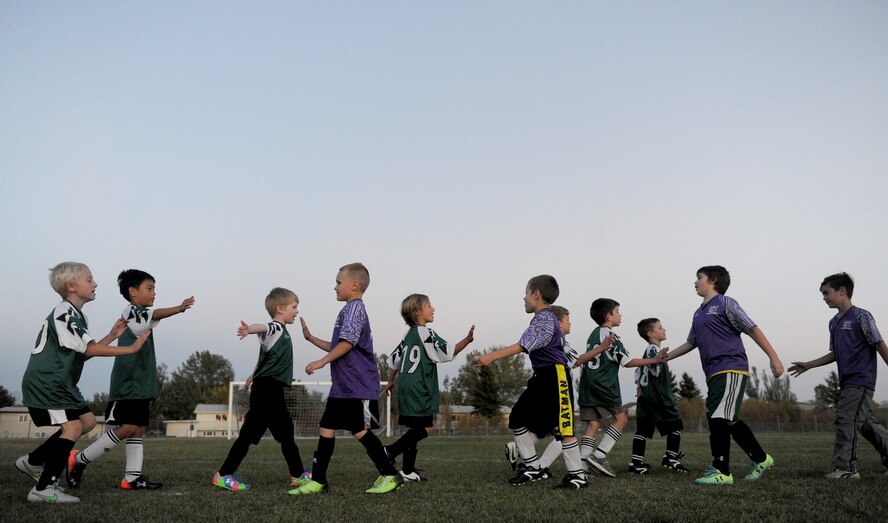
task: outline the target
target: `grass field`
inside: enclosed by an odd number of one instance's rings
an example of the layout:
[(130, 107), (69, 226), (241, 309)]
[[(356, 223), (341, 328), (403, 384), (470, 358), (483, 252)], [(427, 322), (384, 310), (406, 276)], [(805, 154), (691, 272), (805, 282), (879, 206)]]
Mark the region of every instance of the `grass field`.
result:
[[(228, 440), (146, 438), (146, 475), (167, 484), (158, 491), (123, 492), (116, 489), (124, 466), (124, 448), (117, 449), (87, 469), (79, 505), (57, 506), (28, 503), (25, 498), (33, 483), (14, 468), (13, 460), (33, 447), (36, 440), (4, 440), (0, 449), (0, 521), (216, 521), (235, 522), (291, 520), (314, 521), (479, 521), (492, 520), (537, 521), (606, 519), (620, 521), (751, 521), (766, 520), (819, 521), (888, 521), (888, 480), (873, 448), (861, 442), (860, 482), (836, 482), (820, 478), (829, 469), (832, 437), (831, 433), (759, 434), (765, 449), (775, 457), (776, 465), (760, 482), (739, 481), (734, 486), (706, 487), (691, 484), (695, 475), (678, 475), (657, 467), (649, 477), (636, 477), (623, 472), (630, 456), (631, 435), (627, 434), (616, 446), (611, 463), (619, 466), (617, 478), (592, 477), (589, 488), (577, 491), (552, 490), (557, 478), (514, 488), (505, 481), (513, 475), (501, 454), (506, 437), (468, 438), (432, 438), (421, 442), (418, 465), (432, 481), (407, 485), (392, 494), (377, 497), (363, 493), (377, 476), (362, 447), (350, 438), (339, 438), (329, 473), (332, 491), (328, 494), (301, 498), (286, 495), (287, 471), (274, 440), (265, 440), (253, 448), (240, 469), (254, 490), (247, 492), (228, 492), (211, 486), (211, 478), (231, 445)], [(708, 465), (708, 440), (705, 434), (684, 435), (685, 463), (697, 474)], [(743, 477), (749, 462), (736, 445), (732, 449), (735, 480)], [(665, 441), (659, 438), (648, 444), (648, 461), (659, 463)], [(303, 457), (311, 456), (316, 440), (298, 440)], [(565, 472), (559, 460), (551, 469), (559, 477)]]

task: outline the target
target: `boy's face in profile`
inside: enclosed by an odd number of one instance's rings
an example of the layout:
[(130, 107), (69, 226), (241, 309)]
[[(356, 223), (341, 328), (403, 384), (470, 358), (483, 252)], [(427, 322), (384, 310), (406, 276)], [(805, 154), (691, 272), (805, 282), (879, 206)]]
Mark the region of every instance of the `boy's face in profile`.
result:
[(614, 327), (620, 326), (622, 318), (619, 306), (618, 306), (613, 309), (613, 311), (607, 314), (606, 321), (609, 324)]
[(145, 280), (137, 287), (129, 287), (130, 302), (134, 305), (141, 307), (151, 307), (154, 305), (156, 293), (155, 286), (155, 282), (151, 280)]
[(434, 321), (435, 310), (429, 301), (425, 301), (417, 315), (416, 320), (417, 325), (425, 325)]
[(559, 325), (562, 332), (565, 335), (569, 334), (571, 329), (571, 324), (569, 314), (566, 314), (563, 318), (559, 320)]
[(714, 282), (710, 281), (708, 276), (702, 273), (698, 273), (697, 278), (694, 284), (697, 294), (702, 297), (709, 295), (714, 292), (715, 284)]
[(847, 299), (845, 290), (843, 286), (839, 290), (834, 289), (828, 285), (823, 285), (820, 289), (824, 301), (829, 308), (839, 308), (838, 302)]
[(530, 287), (526, 287), (524, 300), (525, 310), (528, 314), (536, 311), (538, 306), (542, 301), (542, 299), (538, 290), (531, 292), (529, 288)]
[(336, 278), (336, 284), (334, 288), (337, 301), (348, 301), (357, 296), (357, 290), (359, 287), (359, 283), (351, 274), (346, 271), (339, 271)]
[(84, 303), (94, 300), (96, 296), (95, 291), (97, 284), (93, 279), (93, 275), (88, 267), (85, 267), (80, 270), (76, 279), (72, 282), (68, 283), (68, 294), (74, 293), (79, 300), (80, 300)]
[(298, 301), (292, 298), (287, 304), (282, 306), (278, 306), (277, 311), (281, 322), (285, 324), (293, 324), (298, 313)]
[(656, 322), (651, 328), (648, 332), (649, 339), (657, 343), (661, 342), (666, 340), (666, 331), (660, 322)]

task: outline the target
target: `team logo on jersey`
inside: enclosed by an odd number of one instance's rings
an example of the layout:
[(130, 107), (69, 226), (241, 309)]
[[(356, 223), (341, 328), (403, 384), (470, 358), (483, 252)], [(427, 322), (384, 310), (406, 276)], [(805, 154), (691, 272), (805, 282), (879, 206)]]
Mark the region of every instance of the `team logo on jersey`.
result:
[(147, 309), (138, 309), (134, 307), (130, 307), (130, 312), (127, 318), (128, 321), (134, 321), (138, 324), (147, 323), (148, 321), (148, 313)]
[(719, 306), (717, 305), (711, 305), (707, 310), (707, 315), (718, 315), (719, 313)]
[(853, 330), (853, 321), (851, 320), (844, 320), (840, 328), (843, 330)]
[(77, 316), (71, 307), (66, 312), (59, 316), (56, 320), (60, 322), (65, 323), (67, 330), (72, 334), (78, 337), (82, 338), (85, 332), (79, 325), (75, 323), (75, 319)]

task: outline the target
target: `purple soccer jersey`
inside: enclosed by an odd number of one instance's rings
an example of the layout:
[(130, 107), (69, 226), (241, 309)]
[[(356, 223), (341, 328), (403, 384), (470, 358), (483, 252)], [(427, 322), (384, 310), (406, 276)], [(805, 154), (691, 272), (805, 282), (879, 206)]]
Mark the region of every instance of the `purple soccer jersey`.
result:
[(843, 314), (833, 317), (829, 323), (830, 339), (829, 350), (835, 354), (841, 388), (848, 385), (859, 385), (875, 391), (877, 372), (876, 352), (874, 345), (883, 341), (872, 315), (866, 310), (853, 306)]
[(331, 350), (341, 339), (352, 344), (353, 348), (330, 364), (332, 384), (329, 396), (335, 398), (377, 399), (380, 391), (380, 377), (374, 354), (370, 324), (363, 301), (357, 299), (348, 302), (338, 314), (331, 339)]
[(722, 295), (718, 295), (703, 305), (695, 312), (687, 342), (699, 348), (702, 366), (707, 379), (715, 374), (726, 371), (748, 372), (748, 360), (740, 335), (748, 332), (756, 325), (733, 298)]
[(518, 344), (528, 353), (533, 370), (543, 367), (556, 364), (566, 364), (567, 362), (564, 351), (564, 338), (556, 317), (551, 308), (545, 308), (534, 315), (529, 326), (521, 337)]

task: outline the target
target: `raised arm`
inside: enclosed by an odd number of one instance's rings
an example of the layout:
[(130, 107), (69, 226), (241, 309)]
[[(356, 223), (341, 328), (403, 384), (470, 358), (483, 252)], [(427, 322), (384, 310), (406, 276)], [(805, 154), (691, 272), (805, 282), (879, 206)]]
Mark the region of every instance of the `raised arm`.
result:
[(328, 352), (324, 357), (308, 364), (305, 368), (306, 373), (310, 375), (315, 371), (322, 368), (331, 362), (343, 356), (355, 346), (351, 343), (344, 340), (340, 340), (333, 349)]
[(489, 365), (495, 361), (501, 359), (517, 355), (523, 353), (523, 348), (517, 343), (493, 352), (481, 355), (474, 362), (474, 366), (485, 366)]
[(132, 345), (120, 347), (115, 347), (93, 342), (88, 345), (84, 355), (89, 358), (94, 357), (112, 357), (133, 354), (139, 351), (145, 342), (151, 334), (151, 330), (147, 330), (138, 336)]
[(655, 365), (659, 364), (664, 363), (668, 355), (669, 348), (664, 348), (659, 351), (657, 355), (653, 357), (640, 359), (639, 358), (631, 359), (624, 367), (637, 367)]
[(458, 354), (470, 344), (474, 339), (474, 333), (475, 325), (472, 325), (469, 330), (467, 336), (457, 343), (454, 349), (454, 357)]
[(243, 339), (250, 334), (263, 334), (267, 333), (268, 328), (267, 324), (253, 324), (249, 325), (242, 321), (236, 332), (239, 339)]
[(772, 372), (774, 376), (779, 378), (784, 373), (784, 368), (782, 363), (775, 351), (761, 330), (757, 326), (753, 326), (749, 331), (748, 334), (765, 353), (769, 359)]
[(696, 345), (690, 344), (692, 343), (685, 342), (677, 348), (671, 351), (666, 355), (665, 360), (667, 362), (677, 358), (697, 348)]
[(832, 351), (820, 357), (806, 362), (793, 362), (788, 371), (793, 377), (797, 377), (806, 371), (814, 368), (829, 364), (835, 361), (835, 355)]
[(612, 331), (599, 345), (579, 356), (574, 364), (574, 367), (579, 367), (581, 366), (603, 352), (611, 348), (614, 338), (615, 340), (615, 335)]
[(118, 318), (115, 322), (109, 334), (97, 342), (95, 342), (99, 345), (103, 345), (108, 346), (112, 342), (121, 336), (125, 331), (127, 327), (128, 321), (122, 318)]
[(192, 307), (195, 301), (194, 297), (193, 296), (186, 298), (179, 306), (164, 308), (158, 308), (154, 309), (152, 317), (155, 320), (159, 320), (184, 312)]
[(300, 316), (300, 321), (304, 338), (311, 343), (317, 347), (325, 351), (329, 352), (331, 349), (331, 343), (325, 340), (323, 340), (312, 335), (304, 319)]

